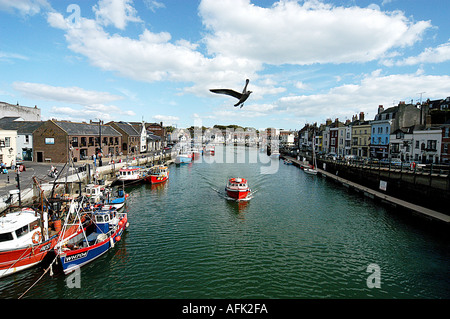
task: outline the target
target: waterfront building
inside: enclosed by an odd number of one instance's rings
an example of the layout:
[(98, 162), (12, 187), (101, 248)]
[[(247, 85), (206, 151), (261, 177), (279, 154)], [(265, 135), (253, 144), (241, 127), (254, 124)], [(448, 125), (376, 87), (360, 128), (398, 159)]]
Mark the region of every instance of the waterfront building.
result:
[(344, 127), (340, 128), (341, 131), (340, 132), (343, 137), (343, 141), (344, 147), (343, 155), (351, 155), (351, 131), (350, 120), (347, 120)]
[(120, 121), (121, 122), (117, 122), (111, 121), (106, 124), (109, 125), (120, 133), (122, 137), (122, 141), (121, 150), (124, 155), (136, 156), (140, 153), (141, 133), (136, 131), (133, 126), (129, 123)]
[(0, 102), (0, 113), (4, 117), (19, 117), (26, 121), (41, 121), (41, 110), (37, 106), (33, 107), (21, 106), (17, 101), (17, 104), (10, 104), (6, 102)]
[(395, 159), (399, 160), (403, 162), (408, 162), (414, 159), (413, 151), (414, 147), (414, 137), (413, 133), (414, 129), (414, 126), (408, 128), (398, 129), (390, 135), (390, 141), (389, 150), (391, 159)]
[(161, 147), (163, 147), (167, 146), (168, 138), (167, 139), (168, 130), (163, 126), (163, 122), (159, 122), (161, 123), (147, 123), (145, 124), (146, 130), (154, 135), (159, 136), (160, 138), (161, 143)]
[(140, 153), (144, 153), (147, 152), (148, 148), (147, 137), (147, 132), (144, 121), (140, 122), (130, 122), (130, 123), (136, 131), (136, 132), (140, 133), (139, 147), (139, 151)]
[(156, 135), (149, 131), (145, 131), (147, 132), (146, 138), (147, 148), (148, 151), (154, 151), (161, 150), (162, 146), (162, 139), (160, 136)]
[(66, 121), (49, 120), (44, 122), (33, 132), (33, 158), (35, 162), (50, 162), (63, 163), (68, 161), (69, 149), (71, 149), (74, 161), (89, 159), (94, 155), (104, 154), (119, 155), (121, 151), (122, 135), (116, 130), (110, 126), (99, 123), (81, 123)]
[(448, 120), (442, 125), (440, 127), (442, 131), (441, 156), (441, 162), (446, 164), (450, 164), (450, 120)]
[(17, 131), (13, 130), (6, 130), (0, 129), (0, 163), (6, 167), (15, 166), (16, 162), (16, 147)]
[(425, 129), (413, 130), (413, 141), (414, 145), (413, 152), (413, 161), (421, 163), (440, 163), (441, 154), (442, 132), (441, 128), (423, 128)]
[(351, 127), (351, 137), (352, 141), (351, 146), (351, 154), (360, 157), (365, 158), (369, 158), (369, 148), (371, 137), (371, 121), (366, 121), (364, 118), (364, 113), (360, 111), (359, 118), (355, 115), (352, 120), (353, 121), (349, 124)]
[(389, 108), (386, 112), (381, 104), (378, 108), (378, 113), (373, 121), (371, 121), (371, 134), (370, 153), (370, 157), (380, 159), (387, 158), (389, 154), (389, 149), (391, 129), (392, 121), (396, 114), (396, 108)]
[(17, 131), (16, 148), (16, 159), (23, 161), (33, 161), (33, 132), (44, 122), (40, 121), (25, 121), (20, 117), (5, 117), (0, 120), (0, 128), (6, 130), (13, 130)]
[(281, 130), (280, 133), (280, 141), (281, 147), (290, 148), (292, 148), (294, 145), (294, 138), (295, 136), (293, 132), (291, 131)]

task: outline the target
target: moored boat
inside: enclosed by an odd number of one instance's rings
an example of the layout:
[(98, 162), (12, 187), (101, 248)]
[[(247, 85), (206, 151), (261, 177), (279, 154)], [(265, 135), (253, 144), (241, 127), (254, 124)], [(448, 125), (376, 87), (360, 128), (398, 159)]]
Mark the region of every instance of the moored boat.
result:
[(145, 182), (148, 177), (147, 173), (146, 175), (146, 170), (139, 166), (128, 166), (120, 169), (118, 175), (117, 179), (114, 181), (112, 185), (129, 184), (143, 182)]
[(184, 164), (192, 162), (192, 154), (184, 153), (176, 155), (175, 164)]
[(213, 146), (208, 146), (210, 145), (206, 146), (204, 153), (206, 155), (214, 156), (215, 154), (215, 147)]
[(151, 183), (153, 184), (165, 182), (169, 177), (169, 170), (167, 166), (163, 165), (159, 165), (157, 166), (151, 167), (149, 171), (150, 179)]
[(250, 188), (249, 188), (247, 180), (243, 178), (231, 178), (228, 182), (225, 189), (227, 193), (228, 196), (233, 199), (240, 200), (248, 199), (248, 197), (251, 192)]
[(126, 194), (122, 186), (118, 186), (117, 189), (107, 188), (101, 185), (91, 184), (86, 185), (86, 190), (85, 195), (89, 200), (91, 204), (98, 207), (103, 206), (107, 207), (109, 209), (117, 209), (119, 210), (123, 208), (129, 195), (130, 194)]
[[(34, 210), (25, 208), (20, 211), (6, 214), (0, 218), (0, 277), (6, 276), (32, 267), (38, 264), (42, 261), (49, 251), (53, 249), (57, 243), (60, 233), (56, 231), (53, 232), (48, 229), (48, 224), (47, 220), (41, 222), (41, 216)], [(66, 237), (72, 234), (77, 230), (74, 228), (69, 228), (66, 233)]]
[(120, 241), (122, 233), (128, 225), (127, 213), (114, 210), (91, 212), (88, 214), (92, 222), (88, 227), (82, 227), (80, 216), (81, 208), (73, 207), (69, 213), (64, 224), (62, 234), (70, 227), (78, 225), (80, 230), (77, 235), (64, 240), (59, 241), (55, 248), (55, 252), (60, 262), (63, 272), (66, 274), (70, 273), (99, 257), (115, 246), (116, 242)]

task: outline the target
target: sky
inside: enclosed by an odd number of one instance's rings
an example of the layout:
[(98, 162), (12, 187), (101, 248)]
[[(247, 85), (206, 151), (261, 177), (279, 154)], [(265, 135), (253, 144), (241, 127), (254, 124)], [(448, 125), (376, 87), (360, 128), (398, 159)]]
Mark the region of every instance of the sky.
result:
[[(0, 0), (0, 101), (40, 108), (42, 120), (55, 119), (81, 122), (92, 120), (161, 122), (181, 128), (193, 126), (236, 125), (261, 129), (270, 127), (298, 130), (308, 123), (323, 123), (328, 119), (344, 121), (361, 112), (365, 113), (365, 119), (373, 119), (380, 104), (385, 108), (397, 105), (401, 101), (416, 103), (428, 99), (442, 99), (450, 96), (450, 25), (448, 0), (148, 0)], [(241, 91), (249, 78), (248, 89), (253, 92), (242, 108), (232, 106), (238, 101), (230, 96), (211, 93), (210, 88), (226, 88)]]

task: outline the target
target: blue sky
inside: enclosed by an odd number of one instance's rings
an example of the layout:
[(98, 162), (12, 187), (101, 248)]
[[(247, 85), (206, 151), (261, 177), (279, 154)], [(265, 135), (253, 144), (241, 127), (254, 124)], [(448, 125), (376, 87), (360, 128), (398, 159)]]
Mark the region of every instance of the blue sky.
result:
[[(96, 1), (78, 0), (0, 0), (0, 101), (41, 108), (43, 120), (52, 118), (76, 121), (111, 120), (158, 122), (179, 127), (237, 124), (257, 128), (301, 129), (305, 123), (323, 123), (328, 118), (344, 121), (363, 111), (366, 119), (373, 119), (379, 105), (392, 106), (400, 101), (417, 102), (421, 99), (439, 99), (450, 96), (450, 26), (448, 0), (307, 0), (303, 1), (235, 0), (100, 0)], [(209, 88), (230, 88), (241, 91), (247, 78), (251, 79), (248, 89), (254, 91), (242, 109), (234, 108), (235, 98), (210, 93)]]

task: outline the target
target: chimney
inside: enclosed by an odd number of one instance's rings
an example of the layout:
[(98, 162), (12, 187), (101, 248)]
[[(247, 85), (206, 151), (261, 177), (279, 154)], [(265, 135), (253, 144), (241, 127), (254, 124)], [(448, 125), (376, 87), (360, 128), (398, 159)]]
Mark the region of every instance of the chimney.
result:
[(359, 116), (359, 120), (362, 121), (364, 121), (364, 112), (360, 112)]
[(332, 123), (331, 119), (327, 119), (326, 122), (326, 124), (327, 126), (331, 124)]
[(379, 105), (378, 110), (378, 114), (382, 113), (384, 110), (383, 105)]

